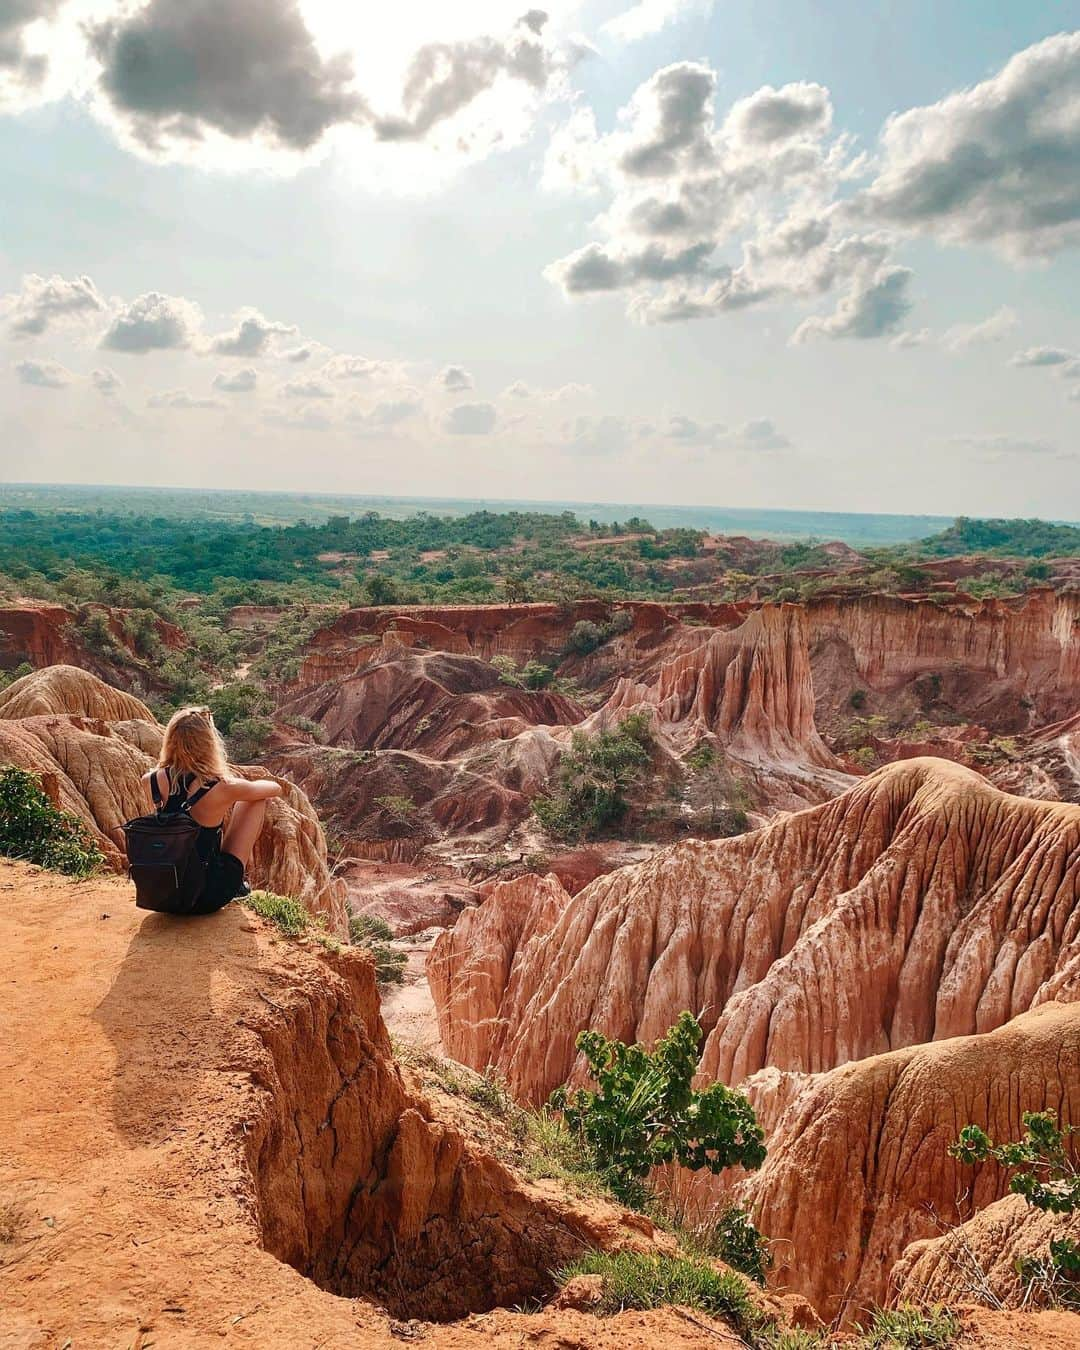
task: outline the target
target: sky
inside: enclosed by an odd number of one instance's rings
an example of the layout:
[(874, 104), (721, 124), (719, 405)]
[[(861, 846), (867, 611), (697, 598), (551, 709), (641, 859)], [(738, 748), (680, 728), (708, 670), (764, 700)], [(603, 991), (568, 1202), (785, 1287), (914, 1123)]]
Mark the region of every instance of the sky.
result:
[(1080, 0), (560, 0), (532, 9), (486, 0), (402, 0), (377, 12), (331, 0), (0, 0), (0, 479), (946, 514), (1080, 516)]

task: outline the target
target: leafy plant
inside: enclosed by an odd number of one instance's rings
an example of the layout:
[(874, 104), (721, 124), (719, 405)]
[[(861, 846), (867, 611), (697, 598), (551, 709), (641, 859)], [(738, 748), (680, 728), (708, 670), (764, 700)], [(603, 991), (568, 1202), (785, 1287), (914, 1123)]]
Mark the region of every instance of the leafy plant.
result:
[(349, 920), (349, 933), (351, 942), (366, 949), (374, 962), (377, 984), (402, 983), (408, 955), (392, 945), (393, 933), (386, 921), (377, 916), (366, 914), (353, 914)]
[[(1080, 1130), (1073, 1126), (1061, 1127), (1050, 1112), (1027, 1112), (1023, 1114), (1024, 1135), (1020, 1140), (995, 1144), (983, 1129), (973, 1124), (965, 1126), (949, 1153), (966, 1165), (993, 1161), (1004, 1167), (1016, 1170), (1010, 1181), (1010, 1191), (1023, 1196), (1029, 1205), (1043, 1212), (1070, 1214), (1080, 1211), (1080, 1173), (1067, 1141)], [(1080, 1244), (1066, 1237), (1052, 1240), (1045, 1255), (1021, 1256), (1016, 1263), (1017, 1272), (1029, 1294), (1038, 1290), (1046, 1302), (1080, 1308)]]
[(726, 1264), (746, 1275), (760, 1285), (764, 1285), (766, 1273), (774, 1262), (767, 1239), (757, 1230), (746, 1211), (735, 1205), (728, 1205), (713, 1220), (684, 1232), (684, 1242), (698, 1253), (723, 1260)]
[(718, 1082), (698, 1092), (691, 1085), (699, 1063), (701, 1027), (691, 1013), (685, 1012), (651, 1052), (639, 1045), (627, 1045), (595, 1031), (582, 1031), (576, 1042), (598, 1087), (598, 1091), (558, 1089), (551, 1097), (551, 1106), (562, 1111), (569, 1130), (578, 1133), (597, 1170), (608, 1177), (613, 1192), (626, 1203), (640, 1207), (649, 1196), (643, 1182), (653, 1167), (674, 1163), (693, 1171), (705, 1168), (715, 1174), (734, 1164), (753, 1170), (759, 1167), (765, 1158), (764, 1134), (746, 1097)]
[(56, 807), (43, 790), (38, 775), (16, 766), (0, 767), (0, 855), (30, 863), (71, 876), (88, 877), (104, 863), (104, 856), (79, 818)]
[(238, 681), (224, 685), (210, 693), (206, 699), (217, 727), (225, 736), (230, 733), (237, 722), (252, 718), (265, 716), (272, 708), (272, 701), (261, 686), (245, 681)]
[(273, 721), (263, 716), (242, 717), (232, 723), (228, 741), (229, 752), (234, 760), (241, 763), (254, 761), (260, 758), (267, 748), (274, 729)]
[(632, 713), (615, 731), (604, 731), (592, 736), (579, 732), (574, 734), (570, 750), (564, 755), (553, 784), (533, 802), (533, 811), (549, 834), (562, 839), (578, 839), (594, 835), (623, 818), (629, 808), (627, 794), (643, 769), (650, 763), (652, 742), (647, 716)]
[(939, 1306), (924, 1310), (905, 1306), (895, 1309), (880, 1309), (875, 1312), (868, 1327), (862, 1329), (860, 1344), (870, 1350), (934, 1350), (952, 1345), (960, 1333), (960, 1321), (951, 1311)]
[(416, 804), (412, 797), (400, 794), (386, 794), (374, 798), (372, 802), (387, 815), (394, 824), (406, 824), (412, 819), (416, 810)]

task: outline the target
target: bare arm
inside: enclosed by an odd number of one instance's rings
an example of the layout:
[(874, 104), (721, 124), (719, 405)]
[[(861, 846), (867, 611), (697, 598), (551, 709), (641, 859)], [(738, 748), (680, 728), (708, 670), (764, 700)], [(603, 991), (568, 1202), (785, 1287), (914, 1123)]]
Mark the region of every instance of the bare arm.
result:
[(223, 784), (230, 800), (242, 802), (259, 802), (283, 795), (284, 789), (281, 784), (273, 780), (230, 779)]

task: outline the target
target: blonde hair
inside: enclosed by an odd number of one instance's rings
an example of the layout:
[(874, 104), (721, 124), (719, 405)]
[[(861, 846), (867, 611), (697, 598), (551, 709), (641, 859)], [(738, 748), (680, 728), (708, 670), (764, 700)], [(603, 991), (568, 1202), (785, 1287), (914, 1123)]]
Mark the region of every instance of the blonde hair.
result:
[(180, 779), (185, 776), (197, 777), (204, 782), (228, 777), (224, 748), (209, 707), (184, 707), (173, 715), (165, 729), (157, 767), (166, 771), (171, 791), (175, 789)]

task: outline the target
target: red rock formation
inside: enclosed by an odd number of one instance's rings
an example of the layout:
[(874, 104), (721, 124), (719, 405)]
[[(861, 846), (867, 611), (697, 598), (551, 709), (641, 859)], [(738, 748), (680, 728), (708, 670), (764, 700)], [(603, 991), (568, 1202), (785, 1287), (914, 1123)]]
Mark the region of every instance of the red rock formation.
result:
[[(519, 882), (508, 883), (437, 942), (428, 965), (447, 1050), (468, 1064), (497, 1066), (521, 1096), (538, 1101), (572, 1073), (576, 1033), (587, 1025), (624, 1040), (653, 1041), (688, 1007), (699, 1015), (707, 1032), (702, 1071), (734, 1084), (765, 1067), (811, 1073), (898, 1047), (996, 1028), (1034, 1004), (1075, 989), (1080, 973), (1080, 808), (1015, 798), (997, 791), (978, 775), (942, 760), (913, 760), (886, 767), (837, 799), (733, 840), (678, 844), (644, 863), (598, 879), (573, 898), (548, 896), (542, 922), (520, 946), (514, 938)], [(475, 971), (484, 973), (484, 1006), (472, 1009)], [(491, 970), (509, 972), (499, 989)]]
[[(150, 808), (140, 779), (156, 759), (163, 731), (140, 701), (109, 687), (88, 672), (62, 666), (35, 672), (0, 693), (0, 763), (14, 764), (40, 774), (46, 791), (60, 807), (81, 818), (112, 868), (122, 871), (127, 865), (120, 846), (119, 825)], [(256, 846), (249, 874), (252, 884), (302, 899), (312, 912), (323, 915), (332, 931), (343, 935), (347, 928), (343, 884), (331, 877), (322, 827), (303, 791), (284, 780), (285, 794), (268, 804), (267, 823)], [(258, 777), (266, 771), (251, 767), (235, 769), (244, 776)]]
[[(130, 679), (134, 669), (148, 687), (158, 687), (153, 668), (134, 651), (125, 623), (128, 611), (91, 603), (75, 610), (45, 601), (28, 600), (0, 606), (0, 670), (11, 670), (26, 662), (36, 668), (60, 664), (75, 665), (110, 680)], [(117, 651), (123, 654), (122, 662), (90, 649), (81, 639), (74, 625), (89, 614), (104, 614)], [(179, 650), (188, 644), (180, 627), (158, 618), (154, 624), (157, 639), (164, 647)]]
[[(810, 1080), (773, 1130), (765, 1166), (739, 1189), (761, 1229), (772, 1237), (777, 1262), (770, 1279), (804, 1293), (826, 1320), (844, 1310), (850, 1317), (889, 1296), (893, 1269), (901, 1293), (968, 1301), (977, 1296), (970, 1266), (949, 1270), (949, 1258), (965, 1234), (979, 1263), (987, 1268), (989, 1287), (1009, 1292), (1002, 1268), (1009, 1251), (1038, 1251), (1054, 1224), (1033, 1222), (1009, 1208), (1011, 1231), (1006, 1237), (993, 1231), (1008, 1184), (1007, 1174), (994, 1163), (972, 1170), (949, 1158), (947, 1150), (965, 1123), (978, 1124), (996, 1138), (1020, 1138), (1023, 1112), (1049, 1110), (1064, 1124), (1080, 1123), (1080, 1006), (1053, 1004), (1026, 1013), (993, 1032), (914, 1047), (850, 1064)], [(955, 1236), (935, 1243), (943, 1227), (963, 1222), (974, 1210), (980, 1213)]]
[(1080, 691), (1080, 595), (1040, 589), (1012, 602), (992, 599), (942, 607), (930, 601), (872, 595), (812, 600), (807, 607), (807, 621), (820, 719), (822, 708), (842, 706), (850, 693), (853, 679), (875, 690), (893, 694), (921, 677), (937, 677), (947, 700), (970, 721), (981, 721), (995, 730), (1015, 731), (1072, 714)]

